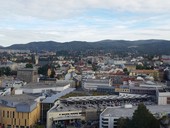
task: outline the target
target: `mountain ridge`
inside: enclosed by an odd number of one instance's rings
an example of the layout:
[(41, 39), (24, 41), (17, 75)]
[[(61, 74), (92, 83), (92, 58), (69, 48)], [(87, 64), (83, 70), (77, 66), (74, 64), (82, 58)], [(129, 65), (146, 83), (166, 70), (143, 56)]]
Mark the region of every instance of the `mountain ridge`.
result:
[(50, 51), (76, 51), (95, 50), (113, 51), (116, 52), (133, 52), (146, 53), (146, 54), (150, 53), (155, 54), (158, 52), (161, 54), (170, 54), (170, 41), (168, 40), (164, 40), (151, 39), (147, 40), (137, 40), (133, 41), (125, 40), (103, 40), (91, 42), (85, 41), (74, 41), (66, 42), (62, 43), (53, 41), (42, 41), (30, 42), (26, 44), (16, 44), (6, 47), (2, 47), (0, 48), (7, 49), (26, 50), (39, 51), (43, 50)]

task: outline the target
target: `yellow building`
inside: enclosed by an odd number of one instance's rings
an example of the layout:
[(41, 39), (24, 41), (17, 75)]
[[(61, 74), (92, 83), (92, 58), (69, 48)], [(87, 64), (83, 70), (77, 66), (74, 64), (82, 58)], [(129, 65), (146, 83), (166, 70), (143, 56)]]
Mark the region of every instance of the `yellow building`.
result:
[(159, 71), (157, 70), (136, 70), (132, 71), (129, 75), (131, 76), (144, 75), (152, 76), (154, 79), (154, 80), (158, 80), (159, 78)]
[(23, 94), (21, 95), (5, 96), (1, 96), (0, 99), (0, 123), (2, 127), (7, 128), (33, 128), (34, 124), (38, 122), (40, 118), (40, 106), (39, 102), (35, 101), (36, 97), (31, 96)]
[(128, 88), (115, 88), (115, 92), (125, 93), (129, 93), (130, 91), (130, 89)]
[(128, 71), (132, 71), (136, 70), (136, 65), (134, 64), (125, 64), (125, 69), (126, 67)]

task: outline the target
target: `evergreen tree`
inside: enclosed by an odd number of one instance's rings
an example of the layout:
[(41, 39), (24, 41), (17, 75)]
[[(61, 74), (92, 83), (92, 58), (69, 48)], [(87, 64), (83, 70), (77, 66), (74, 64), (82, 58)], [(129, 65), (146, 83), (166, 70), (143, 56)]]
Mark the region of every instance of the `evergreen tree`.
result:
[(160, 123), (159, 122), (149, 111), (144, 104), (139, 104), (138, 107), (133, 114), (132, 119), (124, 118), (120, 118), (118, 121), (118, 128), (158, 128), (160, 127)]
[(158, 128), (160, 127), (159, 122), (149, 111), (144, 104), (139, 104), (137, 109), (136, 109), (134, 113), (131, 122), (130, 120), (130, 124), (129, 128)]

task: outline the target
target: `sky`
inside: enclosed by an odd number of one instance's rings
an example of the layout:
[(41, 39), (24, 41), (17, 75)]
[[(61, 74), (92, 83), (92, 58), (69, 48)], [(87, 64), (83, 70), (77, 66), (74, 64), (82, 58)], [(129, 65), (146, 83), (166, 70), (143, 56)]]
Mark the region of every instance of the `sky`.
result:
[(163, 39), (170, 40), (170, 0), (0, 0), (0, 46), (8, 46), (14, 44), (23, 44), (35, 41), (47, 41), (51, 40), (59, 42), (78, 41), (96, 41), (108, 39), (117, 40), (123, 40), (157, 39)]

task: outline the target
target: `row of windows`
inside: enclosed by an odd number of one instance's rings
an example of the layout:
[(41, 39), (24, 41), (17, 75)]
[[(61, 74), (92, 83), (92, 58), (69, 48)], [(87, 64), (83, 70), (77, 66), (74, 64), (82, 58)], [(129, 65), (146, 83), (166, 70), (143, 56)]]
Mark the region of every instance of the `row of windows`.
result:
[[(11, 120), (10, 124), (17, 125), (21, 125), (21, 120), (20, 119), (14, 119), (15, 120)], [(24, 125), (27, 126), (28, 122), (27, 124), (27, 119), (24, 120)], [(18, 124), (17, 121), (17, 120), (18, 120)], [(7, 126), (9, 126), (8, 124)]]
[[(19, 114), (21, 114), (22, 117), (20, 118), (24, 118), (24, 114), (26, 114), (26, 113), (18, 113), (20, 112), (16, 113), (13, 111), (3, 111), (2, 114), (3, 112), (2, 116), (4, 117), (11, 118), (19, 118)], [(29, 113), (27, 113), (27, 120), (28, 118), (29, 120)], [(15, 114), (16, 114), (16, 115), (15, 116)]]
[(106, 118), (102, 118), (102, 121), (108, 121), (108, 119)]
[(81, 113), (71, 113), (59, 114), (60, 115), (73, 115), (84, 114), (84, 112), (79, 112)]
[[(13, 127), (18, 128), (29, 128), (29, 126), (13, 126)], [(12, 126), (13, 125), (7, 125), (7, 128), (12, 128)]]

